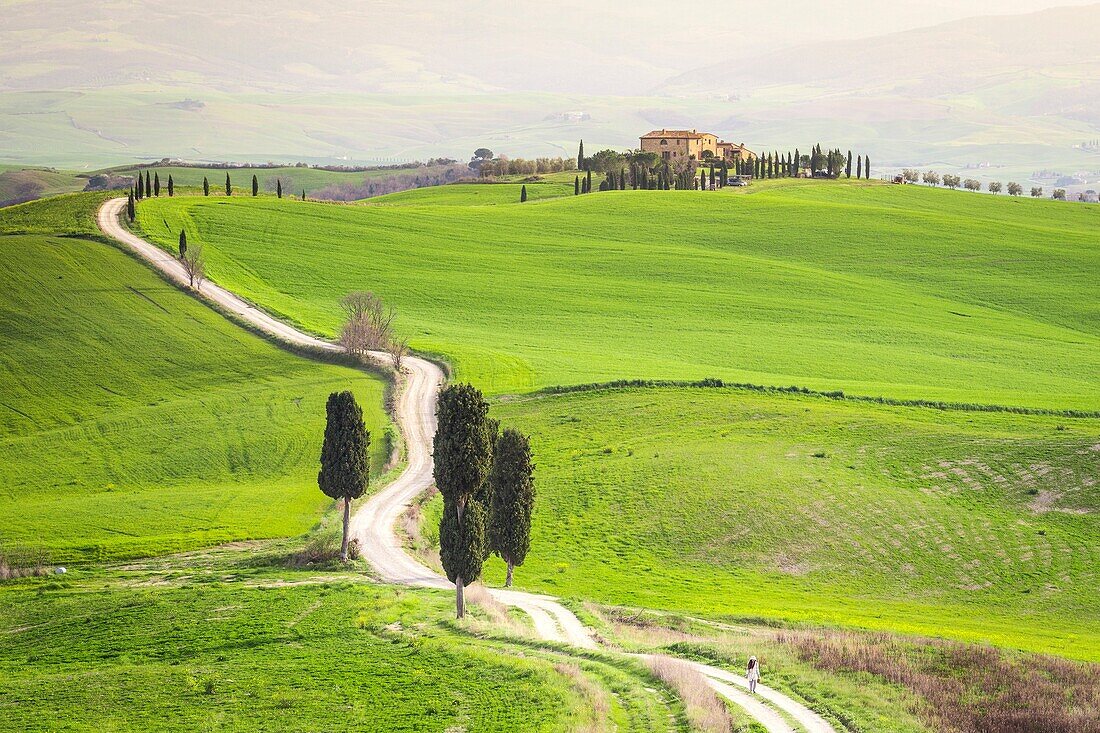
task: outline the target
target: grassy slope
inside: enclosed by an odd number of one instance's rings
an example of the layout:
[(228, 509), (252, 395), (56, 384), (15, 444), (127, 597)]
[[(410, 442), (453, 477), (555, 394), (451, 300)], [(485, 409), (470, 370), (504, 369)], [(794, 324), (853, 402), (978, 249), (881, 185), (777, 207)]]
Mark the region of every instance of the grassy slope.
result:
[[(275, 192), (276, 180), (281, 179), (285, 196), (290, 197), (300, 194), (303, 188), (309, 193), (333, 184), (359, 184), (369, 179), (384, 178), (407, 173), (415, 174), (434, 169), (380, 170), (353, 172), (329, 171), (304, 167), (284, 166), (275, 168), (235, 169), (168, 166), (157, 166), (150, 168), (141, 168), (143, 174), (147, 171), (151, 177), (155, 173), (160, 176), (162, 186), (166, 186), (170, 174), (177, 186), (201, 187), (204, 176), (208, 179), (212, 192), (224, 192), (224, 184), (227, 172), (236, 192), (243, 193), (250, 191), (252, 175), (257, 176), (261, 191)], [(133, 176), (137, 169), (124, 167), (105, 169), (118, 176)]]
[[(953, 637), (1100, 661), (1100, 616), (1095, 601), (1100, 555), (1098, 464), (1100, 437), (1096, 421), (894, 407), (737, 390), (672, 388), (589, 392), (519, 399), (494, 406), (494, 416), (533, 435), (540, 500), (535, 519), (532, 554), (516, 576), (520, 586), (614, 603), (723, 615), (821, 622)], [(486, 577), (499, 583), (504, 571), (495, 560)]]
[(519, 185), (444, 187), (367, 206), (333, 206), (261, 199), (162, 199), (142, 203), (139, 221), (147, 236), (173, 247), (181, 227), (208, 247), (210, 271), (219, 282), (314, 331), (332, 333), (338, 324), (338, 299), (350, 289), (374, 289), (400, 310), (400, 326), (417, 348), (448, 354), (464, 377), (497, 394), (545, 385), (617, 378), (699, 378), (710, 375), (762, 384), (797, 384), (858, 394), (1060, 408), (1100, 409), (1100, 289), (1093, 274), (1100, 268), (1100, 253), (1094, 241), (1100, 210), (1039, 201), (998, 199), (916, 187), (785, 181), (740, 192), (624, 192), (488, 207), (474, 205), (485, 199), (518, 201)]
[(31, 588), (0, 590), (0, 673), (5, 681), (0, 692), (0, 731), (134, 731), (157, 730), (253, 731), (383, 730), (396, 731), (488, 730), (499, 731), (567, 731), (584, 718), (583, 700), (568, 678), (556, 672), (550, 662), (511, 653), (439, 627), (436, 619), (446, 616), (450, 599), (446, 595), (339, 584), (260, 588), (212, 583), (200, 586), (161, 588), (62, 588), (42, 593)]
[[(294, 535), (311, 527), (328, 501), (314, 486), (327, 393), (348, 387), (357, 393), (375, 440), (372, 458), (376, 472), (386, 460), (381, 380), (345, 367), (320, 365), (290, 354), (245, 331), (158, 278), (147, 267), (101, 241), (40, 234), (0, 236), (0, 510), (6, 518), (0, 549), (34, 548), (66, 561), (158, 553), (243, 538)], [(0, 214), (0, 232), (38, 229), (78, 232), (91, 226), (84, 217), (99, 198), (79, 195), (13, 208)]]
[(76, 177), (72, 172), (0, 164), (0, 205), (7, 201), (20, 197), (30, 196), (34, 198), (82, 190), (86, 183), (85, 179)]

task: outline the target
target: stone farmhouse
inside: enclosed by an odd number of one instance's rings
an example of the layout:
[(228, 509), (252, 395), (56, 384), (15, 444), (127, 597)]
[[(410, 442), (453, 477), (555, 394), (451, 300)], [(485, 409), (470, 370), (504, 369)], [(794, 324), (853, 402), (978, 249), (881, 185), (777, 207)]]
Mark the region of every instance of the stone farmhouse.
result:
[[(672, 130), (662, 129), (652, 131), (640, 137), (640, 147), (642, 151), (656, 153), (663, 159), (673, 159), (684, 158), (698, 160), (710, 157), (731, 162), (755, 160), (757, 155), (740, 144), (729, 143), (720, 140), (717, 136), (710, 133), (701, 133), (695, 130)], [(710, 155), (704, 155), (709, 151)]]

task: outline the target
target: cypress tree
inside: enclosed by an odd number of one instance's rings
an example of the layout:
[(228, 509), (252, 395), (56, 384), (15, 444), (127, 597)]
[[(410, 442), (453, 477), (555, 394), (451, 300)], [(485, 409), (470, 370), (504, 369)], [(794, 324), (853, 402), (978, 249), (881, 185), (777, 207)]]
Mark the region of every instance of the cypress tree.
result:
[(586, 193), (591, 193), (592, 189), (592, 173), (590, 169), (586, 171)]
[(255, 197), (258, 195), (258, 179), (255, 173), (252, 177), (252, 187), (251, 185), (252, 192), (252, 196)]
[(852, 154), (851, 150), (848, 150), (847, 155), (846, 166), (845, 170), (846, 178), (850, 179), (852, 171)]
[(799, 173), (801, 168), (800, 152), (796, 147), (794, 154), (794, 174), (796, 177)]
[(145, 182), (145, 197), (149, 197), (153, 195), (153, 190), (150, 177), (148, 171), (146, 171)]
[(865, 176), (866, 180), (869, 180), (871, 171), (869, 156), (864, 156), (864, 166)]
[(344, 500), (343, 535), (341, 546), (341, 561), (346, 562), (348, 558), (350, 512), (350, 502), (364, 494), (369, 482), (369, 454), (370, 436), (364, 425), (361, 409), (350, 391), (330, 393), (326, 407), (327, 418), (320, 458), (321, 466), (318, 476), (318, 485), (324, 494), (335, 500)]
[(721, 171), (721, 179), (719, 182), (719, 187), (724, 187), (728, 180), (728, 167), (727, 163), (723, 160)]
[(232, 187), (229, 173), (227, 170), (226, 176), (225, 187), (225, 191), (227, 196), (232, 196)]
[(700, 190), (706, 190), (707, 186), (707, 175), (705, 170), (701, 170), (700, 175), (699, 184)]
[(620, 190), (625, 191), (627, 186), (626, 170), (623, 167), (620, 171)]
[(178, 246), (179, 258), (182, 259), (185, 257), (187, 250), (187, 243), (185, 230), (181, 229), (179, 235), (178, 242)]
[(144, 180), (142, 176), (139, 171), (137, 178), (137, 187), (136, 196), (139, 201), (143, 198), (144, 190)]
[(577, 161), (577, 166), (578, 170), (584, 170), (585, 168), (584, 150), (583, 145), (583, 139), (581, 139), (579, 145)]
[(856, 177), (858, 181), (862, 176), (862, 156), (857, 156), (856, 163)]
[(136, 215), (136, 208), (133, 188), (131, 187), (128, 197), (127, 204), (127, 212), (128, 220), (132, 223), (134, 222)]
[(159, 198), (160, 192), (161, 187), (159, 179), (159, 172), (154, 174), (154, 181), (153, 185), (154, 195)]
[(576, 174), (574, 184), (574, 195), (579, 195), (581, 192), (581, 188), (580, 179), (579, 175)]
[(174, 183), (173, 178), (171, 174), (169, 175), (167, 186), (168, 196), (173, 198), (174, 194)]
[(712, 162), (710, 167), (709, 174), (709, 184), (711, 188), (715, 188), (715, 168)]
[(301, 195), (301, 199), (303, 202), (306, 201), (306, 192), (304, 188), (303, 187)]
[(209, 183), (208, 178), (204, 175), (203, 182), (203, 190), (204, 196), (209, 196), (210, 189), (209, 188)]
[(277, 198), (281, 199), (282, 197), (282, 190), (281, 179), (277, 179)]
[(437, 410), (438, 425), (434, 441), (434, 475), (436, 484), (444, 500), (444, 509), (440, 524), (440, 559), (449, 579), (456, 585), (456, 616), (461, 619), (464, 615), (464, 586), (479, 578), (486, 553), (486, 515), (481, 502), (471, 499), (483, 485), (489, 475), (492, 451), (490, 430), (487, 421), (488, 406), (479, 390), (468, 384), (456, 384), (447, 387), (440, 393)]
[(520, 198), (520, 202), (522, 203), (527, 201), (527, 195), (526, 186), (522, 184), (521, 189)]

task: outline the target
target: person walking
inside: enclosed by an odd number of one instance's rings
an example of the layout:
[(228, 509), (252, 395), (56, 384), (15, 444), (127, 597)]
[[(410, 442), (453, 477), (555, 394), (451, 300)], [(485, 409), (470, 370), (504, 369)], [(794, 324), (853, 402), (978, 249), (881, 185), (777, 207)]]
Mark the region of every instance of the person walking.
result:
[(751, 656), (748, 661), (747, 672), (747, 678), (749, 685), (750, 692), (754, 694), (760, 677), (759, 664), (757, 659), (755, 656)]

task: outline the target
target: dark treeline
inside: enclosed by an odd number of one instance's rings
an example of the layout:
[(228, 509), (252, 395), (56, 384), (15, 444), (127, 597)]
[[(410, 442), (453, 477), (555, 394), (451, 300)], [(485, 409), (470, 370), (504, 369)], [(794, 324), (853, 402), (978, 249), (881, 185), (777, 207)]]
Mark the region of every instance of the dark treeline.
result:
[(164, 158), (156, 162), (114, 167), (106, 172), (112, 172), (147, 169), (161, 167), (197, 168), (219, 170), (252, 169), (300, 168), (332, 172), (345, 172), (349, 173), (391, 170), (403, 170), (456, 164), (456, 160), (448, 158), (433, 158), (426, 161), (413, 161), (383, 165), (367, 165), (361, 166), (308, 164), (300, 161), (295, 163), (273, 162), (257, 163), (241, 162), (197, 162), (168, 158)]
[[(441, 185), (464, 180), (475, 180), (475, 173), (464, 164), (451, 164), (412, 171), (396, 171), (391, 175), (367, 178), (359, 182), (333, 183), (310, 193), (311, 197), (318, 200), (341, 201), (353, 201), (418, 188)], [(264, 183), (266, 191), (278, 191), (279, 179), (270, 178)], [(291, 190), (298, 189), (291, 178), (283, 177), (282, 186)]]
[[(656, 153), (637, 150), (622, 152), (606, 149), (585, 157), (582, 142), (578, 150), (578, 161), (585, 176), (579, 178), (576, 193), (587, 193), (593, 190), (695, 190), (721, 188), (729, 183), (731, 176), (756, 179), (796, 177), (829, 178), (870, 177), (869, 159), (862, 155), (853, 157), (852, 151), (843, 151), (837, 148), (826, 151), (820, 144), (814, 145), (809, 154), (803, 154), (797, 149), (785, 152), (775, 150), (763, 153), (752, 159), (730, 160), (714, 157), (708, 150), (701, 160), (685, 158), (665, 159)], [(595, 189), (585, 183), (594, 172), (603, 178)]]

